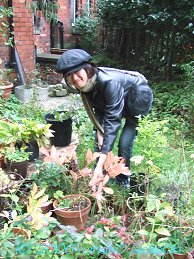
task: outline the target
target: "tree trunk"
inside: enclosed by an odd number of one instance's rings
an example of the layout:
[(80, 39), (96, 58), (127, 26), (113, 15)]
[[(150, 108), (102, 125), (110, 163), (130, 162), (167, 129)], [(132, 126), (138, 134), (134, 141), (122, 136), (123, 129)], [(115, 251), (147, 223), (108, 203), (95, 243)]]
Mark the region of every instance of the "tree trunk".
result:
[(166, 80), (169, 81), (172, 77), (172, 68), (174, 53), (175, 44), (176, 32), (176, 28), (173, 24), (170, 37), (169, 46), (167, 58), (166, 69)]

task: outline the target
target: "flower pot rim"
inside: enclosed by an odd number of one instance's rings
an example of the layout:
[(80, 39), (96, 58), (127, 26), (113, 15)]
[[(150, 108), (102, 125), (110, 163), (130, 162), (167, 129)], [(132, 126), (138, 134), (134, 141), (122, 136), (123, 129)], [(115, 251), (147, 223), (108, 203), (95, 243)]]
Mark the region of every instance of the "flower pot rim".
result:
[(9, 81), (5, 80), (0, 80), (2, 83), (5, 83), (5, 85), (0, 85), (0, 89), (7, 89), (13, 87), (13, 83)]
[(31, 233), (25, 229), (18, 227), (13, 227), (13, 231), (15, 235), (21, 234), (22, 235), (28, 239), (30, 239), (31, 235)]
[(53, 202), (53, 206), (55, 211), (58, 211), (70, 213), (74, 214), (73, 213), (82, 211), (87, 210), (90, 206), (91, 208), (91, 200), (87, 197), (83, 195), (79, 194), (73, 194), (71, 195), (64, 195), (62, 198), (62, 199), (65, 198), (75, 197), (80, 196), (88, 201), (88, 205), (84, 208), (80, 210), (74, 211), (65, 210), (62, 208), (58, 208), (58, 199), (55, 199)]
[[(51, 112), (47, 112), (49, 113), (46, 113), (44, 117), (47, 122), (58, 122), (63, 123), (63, 122), (71, 120), (72, 122), (72, 117), (70, 116), (62, 120), (59, 120), (53, 117), (56, 116)], [(56, 111), (59, 113), (65, 112), (63, 113), (67, 112), (68, 114), (68, 111)]]

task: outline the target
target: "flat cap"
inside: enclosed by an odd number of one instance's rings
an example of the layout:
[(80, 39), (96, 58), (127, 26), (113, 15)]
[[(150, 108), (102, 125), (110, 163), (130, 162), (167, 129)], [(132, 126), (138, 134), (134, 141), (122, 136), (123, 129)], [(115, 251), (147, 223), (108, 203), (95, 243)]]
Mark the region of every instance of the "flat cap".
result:
[(68, 74), (69, 74), (77, 71), (83, 68), (88, 62), (92, 60), (92, 57), (85, 51), (81, 49), (72, 49), (65, 51), (60, 57), (57, 63), (56, 70), (57, 72), (65, 74), (64, 75), (65, 78)]

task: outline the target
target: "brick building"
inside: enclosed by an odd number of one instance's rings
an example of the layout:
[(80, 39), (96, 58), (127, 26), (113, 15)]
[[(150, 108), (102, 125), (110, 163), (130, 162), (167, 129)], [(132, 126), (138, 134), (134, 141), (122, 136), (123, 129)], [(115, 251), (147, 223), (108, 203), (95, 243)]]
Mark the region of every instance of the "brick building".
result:
[[(58, 10), (58, 23), (47, 22), (43, 16), (41, 11), (37, 12), (35, 17), (31, 9), (26, 6), (26, 0), (6, 0), (8, 2), (0, 1), (0, 57), (4, 62), (6, 64), (11, 65), (19, 63), (19, 68), (23, 71), (25, 76), (32, 73), (35, 68), (36, 58), (37, 53), (51, 53), (51, 49), (59, 48), (59, 49), (75, 47), (78, 40), (78, 35), (72, 33), (73, 25), (77, 16), (82, 13), (85, 8), (95, 8), (95, 0), (58, 0), (60, 7)], [(4, 8), (13, 7), (13, 15), (6, 17), (1, 15)], [(8, 40), (10, 36), (13, 36), (14, 48), (5, 44)], [(3, 25), (7, 22), (7, 27)], [(34, 0), (28, 0), (29, 2)], [(14, 34), (11, 34), (13, 30)]]

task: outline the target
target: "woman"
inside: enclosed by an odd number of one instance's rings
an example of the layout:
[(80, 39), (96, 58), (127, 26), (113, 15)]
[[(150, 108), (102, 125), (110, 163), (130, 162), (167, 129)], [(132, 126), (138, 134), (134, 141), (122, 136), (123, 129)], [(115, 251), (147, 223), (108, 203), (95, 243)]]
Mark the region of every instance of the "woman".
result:
[[(132, 151), (134, 140), (137, 134), (136, 128), (138, 124), (138, 115), (145, 116), (149, 111), (151, 107), (153, 99), (152, 92), (144, 76), (137, 72), (128, 71), (111, 68), (97, 67), (91, 62), (92, 58), (88, 53), (80, 49), (70, 49), (62, 54), (57, 63), (57, 71), (64, 74), (63, 75), (66, 81), (67, 85), (76, 89), (80, 92), (86, 109), (96, 128), (96, 144), (95, 151), (100, 151), (101, 154), (94, 171), (94, 181), (102, 176), (104, 162), (105, 162), (107, 153), (113, 149), (113, 146), (121, 125), (122, 118), (124, 118), (125, 122), (120, 135), (118, 146), (118, 156), (123, 157), (127, 166), (130, 168), (130, 159), (132, 155)], [(117, 181), (125, 187), (129, 187), (129, 177), (121, 173), (117, 178)], [(94, 117), (93, 110), (95, 114)]]

